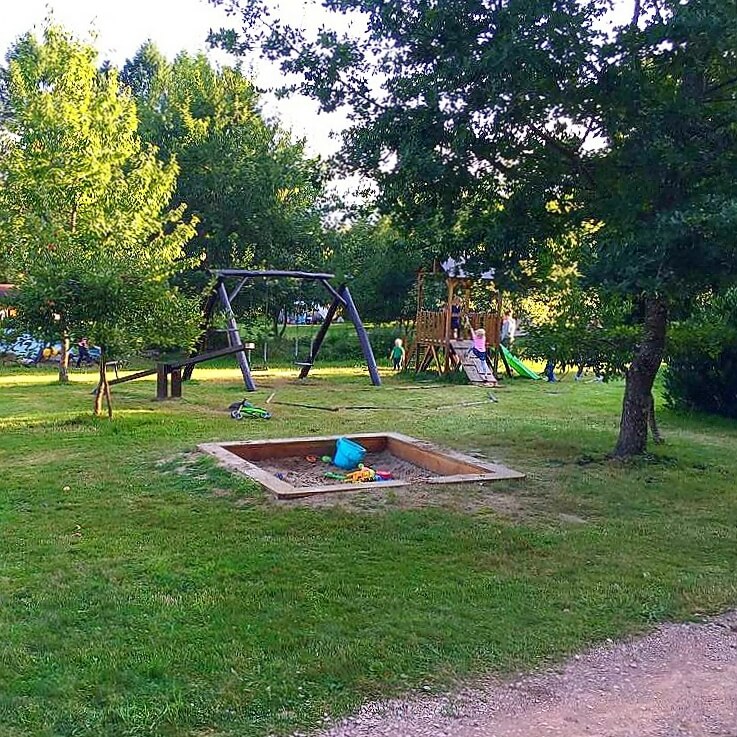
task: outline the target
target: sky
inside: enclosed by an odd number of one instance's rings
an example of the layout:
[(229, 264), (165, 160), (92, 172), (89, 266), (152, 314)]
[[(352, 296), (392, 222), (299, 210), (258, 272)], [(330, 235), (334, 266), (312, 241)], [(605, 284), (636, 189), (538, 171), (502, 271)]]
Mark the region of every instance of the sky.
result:
[[(40, 34), (46, 18), (52, 13), (54, 20), (84, 40), (90, 40), (92, 36), (102, 59), (108, 59), (120, 67), (146, 40), (151, 39), (167, 57), (172, 58), (181, 50), (205, 52), (220, 65), (237, 61), (220, 51), (211, 51), (206, 42), (209, 30), (219, 28), (230, 23), (223, 9), (212, 6), (205, 0), (0, 0), (0, 53), (4, 55), (17, 37), (34, 28)], [(315, 103), (304, 98), (278, 100), (266, 95), (264, 109), (267, 115), (277, 115), (284, 126), (292, 130), (296, 137), (306, 138), (309, 153), (327, 156), (337, 151), (339, 141), (330, 135), (331, 130), (340, 130), (345, 124), (345, 116), (319, 114)], [(275, 68), (256, 61), (250, 67), (261, 87), (273, 86), (279, 80)], [(291, 21), (297, 23), (306, 19), (304, 0), (283, 0), (283, 6)]]
[[(151, 38), (167, 57), (172, 58), (180, 51), (205, 51), (216, 63), (232, 63), (236, 61), (222, 52), (209, 50), (206, 40), (209, 31), (231, 23), (223, 9), (211, 5), (205, 0), (0, 0), (0, 51), (4, 54), (18, 36), (34, 28), (40, 33), (47, 17), (52, 13), (54, 20), (83, 39), (90, 39), (93, 34), (101, 57), (121, 66), (147, 40)], [(344, 113), (318, 114), (317, 104), (302, 97), (278, 100), (267, 94), (263, 99), (264, 112), (269, 116), (276, 115), (295, 136), (306, 139), (308, 153), (328, 156), (337, 151), (340, 141), (331, 133), (345, 128), (346, 121)], [(307, 15), (305, 0), (281, 0), (283, 15), (293, 24), (313, 27), (320, 22), (312, 9)], [(246, 69), (253, 74), (260, 87), (267, 88), (278, 84), (279, 75), (274, 66), (254, 59)], [(632, 0), (616, 0), (618, 20), (631, 10)]]

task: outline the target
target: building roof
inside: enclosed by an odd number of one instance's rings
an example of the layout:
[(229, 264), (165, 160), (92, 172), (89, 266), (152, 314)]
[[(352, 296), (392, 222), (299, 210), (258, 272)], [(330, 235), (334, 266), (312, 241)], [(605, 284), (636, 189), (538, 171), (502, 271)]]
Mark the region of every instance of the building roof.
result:
[(14, 288), (14, 285), (10, 284), (6, 284), (0, 283), (0, 298), (7, 297)]
[(450, 257), (440, 264), (447, 276), (460, 279), (475, 278), (485, 280), (493, 280), (495, 271), (494, 269), (487, 270), (477, 275), (467, 273), (464, 268), (466, 263), (466, 259), (462, 257), (457, 260)]

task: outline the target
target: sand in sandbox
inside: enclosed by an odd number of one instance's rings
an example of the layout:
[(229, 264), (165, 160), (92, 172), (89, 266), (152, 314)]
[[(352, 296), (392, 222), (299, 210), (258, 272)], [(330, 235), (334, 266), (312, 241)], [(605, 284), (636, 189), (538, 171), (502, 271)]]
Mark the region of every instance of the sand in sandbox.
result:
[[(325, 472), (346, 473), (343, 469), (338, 468), (331, 464), (321, 462), (311, 463), (301, 456), (290, 457), (251, 462), (273, 475), (279, 475), (286, 482), (296, 487), (305, 487), (324, 486), (341, 484), (346, 482), (337, 479), (325, 478)], [(379, 453), (367, 453), (363, 465), (375, 470), (385, 470), (391, 472), (393, 479), (414, 483), (423, 481), (437, 474), (399, 458), (387, 451), (383, 451)], [(367, 482), (366, 485), (371, 486), (381, 482)]]

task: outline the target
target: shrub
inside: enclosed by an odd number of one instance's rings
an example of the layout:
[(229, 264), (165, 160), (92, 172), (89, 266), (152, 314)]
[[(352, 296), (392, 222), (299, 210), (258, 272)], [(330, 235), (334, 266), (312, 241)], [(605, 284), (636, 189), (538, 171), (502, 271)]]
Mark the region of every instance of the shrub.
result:
[(671, 331), (667, 357), (668, 363), (664, 379), (665, 398), (668, 405), (676, 409), (695, 410), (730, 417), (737, 417), (737, 288), (720, 295), (713, 296), (702, 303), (689, 321), (676, 324)]
[[(337, 363), (360, 364), (364, 361), (357, 335), (352, 325), (338, 324), (329, 329), (318, 355), (317, 363)], [(408, 337), (405, 330), (397, 326), (382, 326), (367, 327), (367, 330), (377, 363), (381, 365), (386, 362), (391, 347), (396, 338), (401, 337), (407, 345)], [(289, 332), (280, 338), (268, 337), (268, 361), (270, 365), (289, 364), (295, 360), (295, 336)], [(313, 326), (312, 331), (301, 327), (299, 335), (299, 360), (306, 360), (309, 355), (311, 341), (320, 326)], [(254, 356), (254, 363), (259, 364), (258, 357), (262, 355), (264, 338), (260, 335), (254, 335), (246, 328), (241, 327), (241, 334), (244, 340), (256, 342), (257, 346)]]

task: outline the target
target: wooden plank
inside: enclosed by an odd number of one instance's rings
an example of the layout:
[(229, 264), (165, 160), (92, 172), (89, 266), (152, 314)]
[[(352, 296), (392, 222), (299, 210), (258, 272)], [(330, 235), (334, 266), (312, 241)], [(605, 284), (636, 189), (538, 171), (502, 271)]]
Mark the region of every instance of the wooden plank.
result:
[(488, 476), (488, 480), (511, 479), (519, 479), (526, 478), (525, 474), (509, 468), (505, 465), (470, 456), (451, 449), (441, 448), (431, 443), (398, 433), (388, 433), (389, 451), (401, 458), (401, 449), (398, 454), (394, 452), (394, 447), (403, 445), (422, 451), (436, 453), (448, 460), (472, 467), (474, 471), (470, 473), (455, 473), (449, 476), (438, 477), (431, 483), (460, 483), (479, 479), (479, 475)]
[(525, 474), (509, 469), (504, 469), (495, 473), (483, 474), (458, 474), (447, 476), (434, 477), (427, 479), (426, 483), (434, 485), (445, 484), (468, 483), (484, 482), (506, 480), (515, 480), (527, 478)]
[(230, 347), (240, 347), (240, 350), (235, 353), (236, 359), (240, 369), (247, 391), (255, 391), (256, 387), (252, 377), (249, 364), (243, 347), (243, 343), (232, 307), (228, 299), (227, 291), (223, 280), (219, 279), (217, 287), (221, 305), (226, 317), (226, 323), (228, 330), (228, 342)]
[(206, 443), (197, 445), (198, 449), (215, 457), (221, 465), (242, 473), (278, 494), (290, 493), (294, 487), (273, 475), (265, 471), (258, 466), (230, 452), (225, 445), (215, 443)]
[(470, 351), (473, 344), (472, 341), (463, 340), (455, 341), (450, 341), (451, 347), (460, 361), (460, 366), (465, 372), (471, 383), (484, 383), (476, 365), (477, 360)]
[(345, 437), (358, 443), (371, 453), (382, 452), (387, 446), (386, 434), (378, 433), (370, 434), (354, 434), (342, 436), (327, 436), (304, 438), (289, 438), (247, 441), (236, 443), (228, 443), (223, 445), (228, 451), (248, 460), (263, 460), (271, 458), (280, 458), (311, 455), (321, 456), (334, 454), (336, 441), (340, 437)]
[(323, 280), (335, 278), (335, 275), (330, 273), (315, 273), (300, 271), (278, 270), (253, 270), (231, 269), (218, 269), (211, 272), (219, 277), (269, 278), (280, 278), (278, 277), (312, 280)]
[(367, 333), (361, 319), (360, 315), (347, 285), (343, 284), (339, 287), (338, 291), (345, 301), (345, 311), (350, 318), (355, 328), (366, 364), (370, 375), (372, 384), (377, 387), (381, 386), (381, 380), (372, 347)]
[(330, 284), (328, 280), (324, 279), (321, 282), (326, 290), (332, 295), (334, 299), (338, 301), (341, 305), (346, 306), (346, 302), (343, 296)]
[(439, 374), (443, 374), (443, 367), (440, 360), (437, 350), (435, 346), (431, 347), (432, 352)]
[[(190, 358), (206, 351), (212, 328), (212, 320), (213, 312), (219, 298), (218, 290), (214, 287), (209, 294), (203, 305), (202, 319), (200, 323), (200, 336), (194, 348), (190, 353)], [(188, 381), (194, 372), (195, 364), (185, 367), (183, 379)]]
[(469, 457), (468, 461), (452, 457), (436, 448), (424, 448), (416, 442), (410, 442), (389, 438), (388, 451), (397, 457), (433, 472), (446, 475), (476, 473), (483, 471)]
[[(310, 359), (309, 364), (302, 367), (299, 376), (300, 379), (306, 379), (311, 368), (318, 354), (326, 334), (334, 318), (341, 301), (343, 301), (343, 296), (336, 294), (316, 335), (311, 344)], [(327, 281), (323, 283), (327, 286)]]
[(246, 350), (251, 350), (256, 347), (254, 343), (245, 343), (243, 344), (230, 346), (205, 353), (201, 353), (196, 356), (171, 362), (167, 364), (173, 368), (179, 368), (197, 364), (220, 357), (234, 354)]
[(351, 491), (380, 491), (384, 488), (401, 487), (405, 487), (410, 485), (410, 481), (394, 480), (380, 482), (370, 482), (338, 484), (310, 487), (293, 487), (294, 490), (289, 492), (275, 492), (278, 498), (302, 498), (318, 494)]
[(432, 361), (433, 356), (432, 352), (433, 350), (432, 346), (429, 346), (426, 351), (425, 355), (419, 365), (419, 372), (422, 372), (426, 370)]
[(108, 382), (110, 386), (124, 383), (129, 381), (133, 381), (141, 378), (153, 375), (157, 373), (157, 369), (156, 368), (137, 372), (129, 375), (114, 379)]

